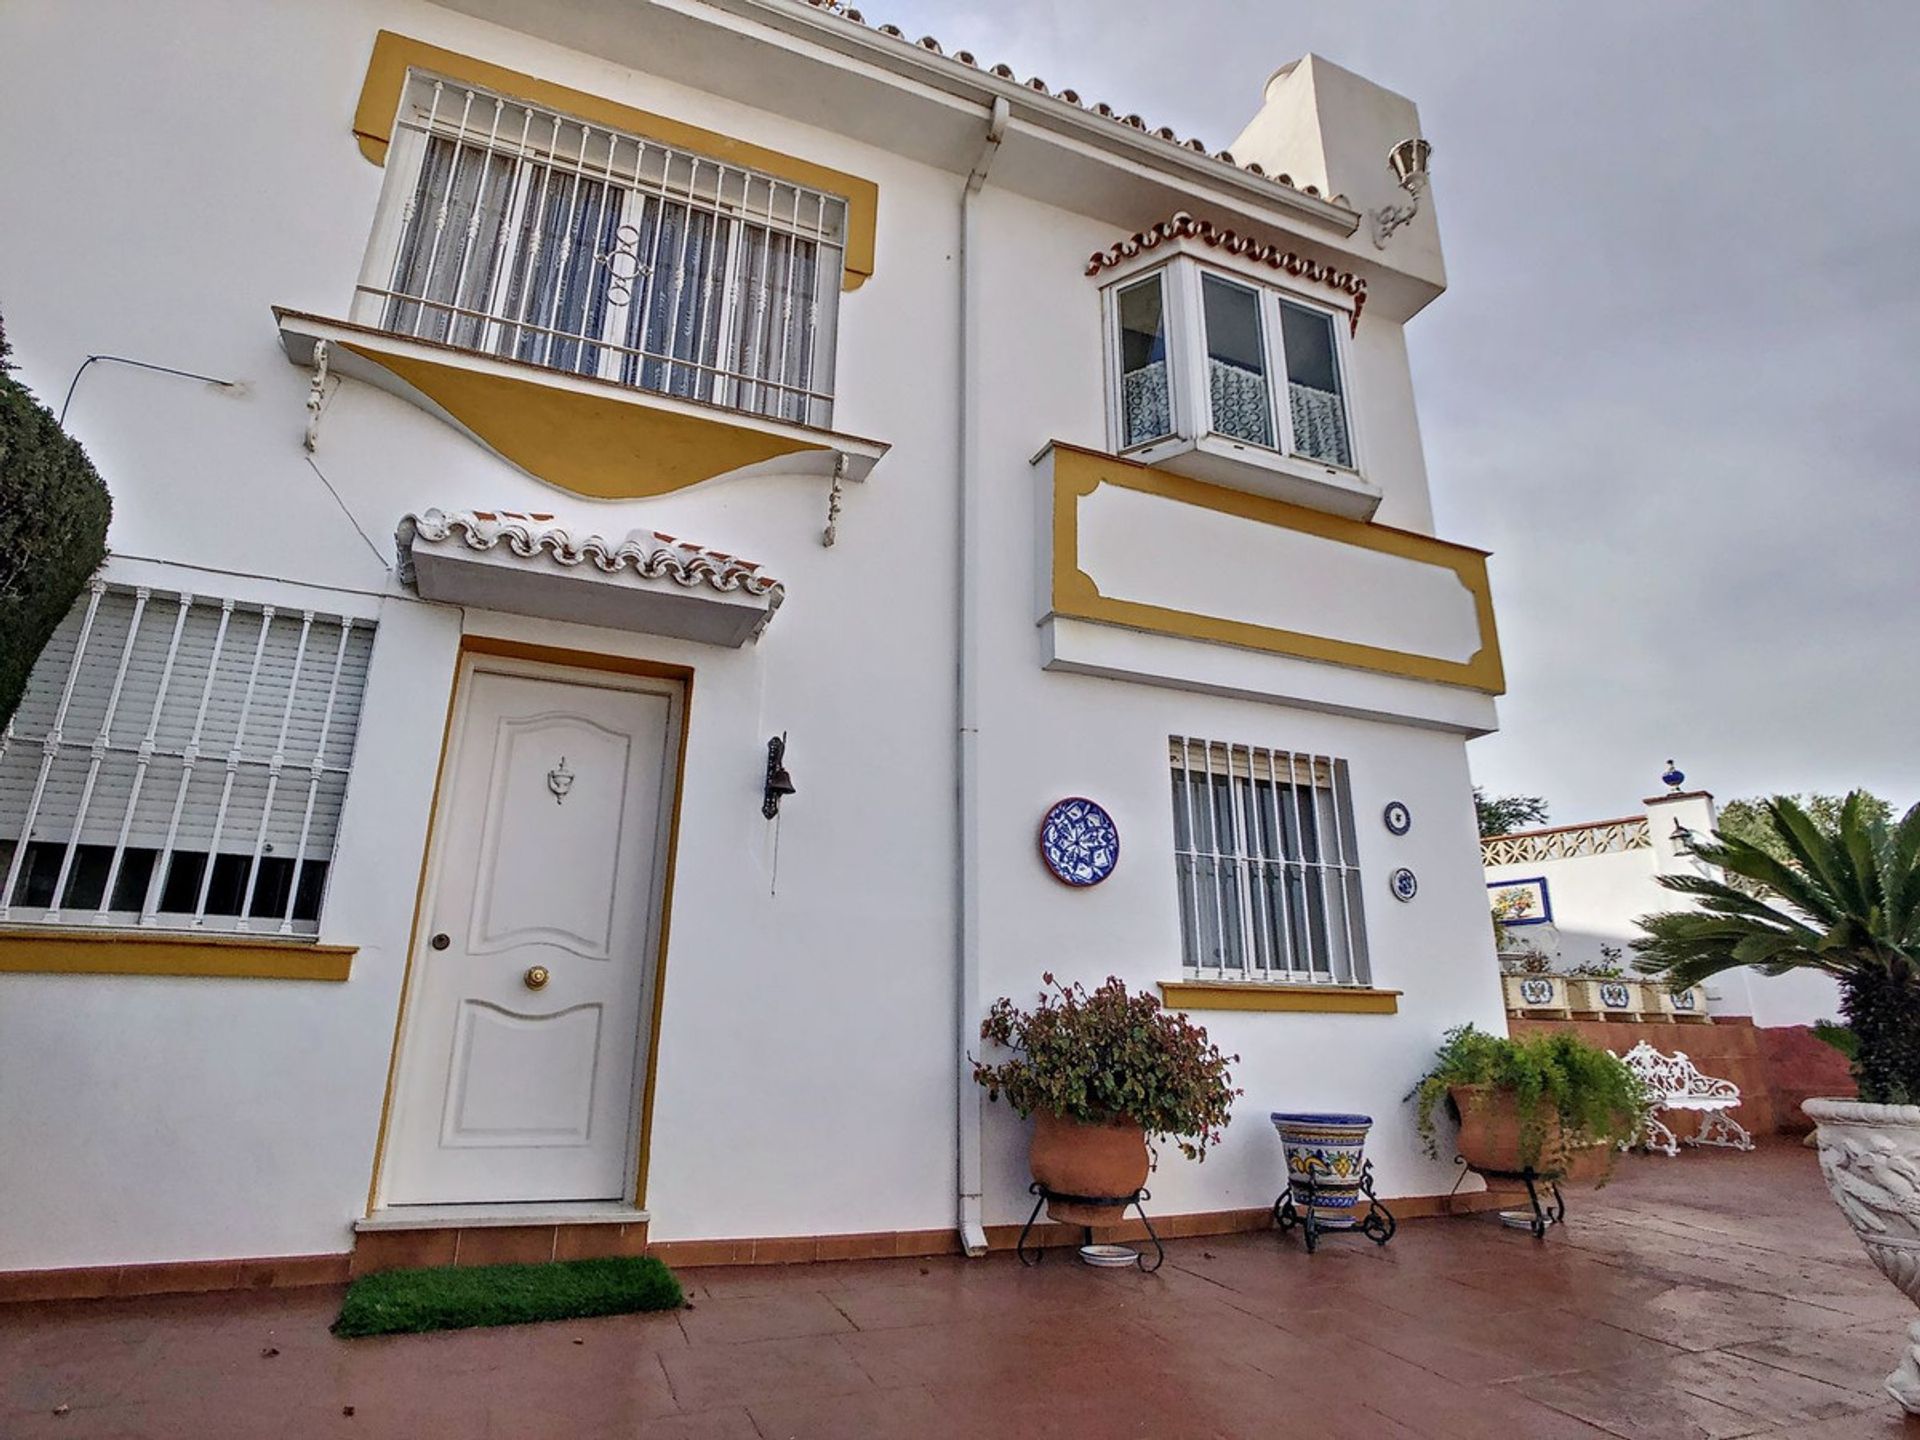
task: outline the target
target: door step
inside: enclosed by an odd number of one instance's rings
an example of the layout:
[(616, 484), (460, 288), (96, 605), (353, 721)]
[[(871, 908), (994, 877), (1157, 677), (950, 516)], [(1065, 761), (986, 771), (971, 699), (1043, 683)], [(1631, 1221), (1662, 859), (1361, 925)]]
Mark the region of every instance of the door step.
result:
[(394, 1269), (522, 1263), (639, 1255), (647, 1252), (647, 1214), (627, 1206), (591, 1205), (509, 1205), (408, 1207), (379, 1211), (355, 1223), (356, 1237), (349, 1268), (354, 1276)]

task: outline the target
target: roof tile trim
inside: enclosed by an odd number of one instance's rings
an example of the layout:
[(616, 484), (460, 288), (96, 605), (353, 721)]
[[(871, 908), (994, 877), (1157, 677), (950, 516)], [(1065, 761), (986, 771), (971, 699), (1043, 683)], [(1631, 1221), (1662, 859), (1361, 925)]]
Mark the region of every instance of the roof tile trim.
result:
[[(1181, 139), (1171, 127), (1149, 128), (1139, 114), (1121, 114), (1103, 102), (1086, 103), (1074, 89), (1052, 90), (1044, 79), (1034, 76), (1021, 83), (1041, 95), (1051, 97), (1202, 155), (1209, 155), (1206, 144), (1195, 138)], [(1210, 158), (1301, 193), (1351, 210), (1351, 203), (1346, 195), (1324, 196), (1316, 185), (1297, 186), (1288, 173), (1269, 175), (1258, 162), (1240, 163), (1225, 149), (1212, 153)], [(928, 35), (913, 43), (930, 53), (972, 69), (981, 69), (998, 78), (1017, 81), (1016, 71), (1003, 63), (984, 68), (972, 53), (962, 49), (949, 56), (936, 38)], [(862, 12), (846, 5), (843, 0), (800, 0), (808, 6), (865, 27), (868, 23)], [(872, 27), (877, 33), (907, 42), (906, 33), (889, 23)]]
[(1358, 275), (1238, 233), (1182, 211), (1089, 257), (1084, 274), (1091, 276), (1120, 265), (1164, 243), (1189, 238), (1295, 277), (1326, 285), (1351, 297), (1355, 305), (1350, 317), (1350, 334), (1355, 333), (1367, 298), (1367, 281)]
[(750, 596), (769, 598), (768, 615), (783, 601), (786, 587), (755, 564), (719, 551), (696, 546), (658, 531), (634, 530), (618, 543), (593, 534), (577, 537), (549, 514), (504, 511), (448, 512), (432, 509), (403, 516), (396, 531), (400, 581), (408, 586), (415, 583), (412, 549), (416, 540), (438, 545), (463, 544), (474, 551), (490, 551), (504, 544), (519, 559), (545, 558), (566, 568), (589, 564), (608, 575), (630, 570), (639, 578), (670, 580), (686, 588), (705, 586), (719, 592), (741, 591)]

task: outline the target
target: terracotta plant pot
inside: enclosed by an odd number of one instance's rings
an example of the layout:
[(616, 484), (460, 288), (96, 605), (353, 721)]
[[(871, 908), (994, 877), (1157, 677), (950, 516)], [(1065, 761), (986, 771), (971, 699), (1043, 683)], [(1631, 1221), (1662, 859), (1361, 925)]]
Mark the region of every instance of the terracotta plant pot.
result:
[[(1805, 1100), (1802, 1108), (1815, 1122), (1820, 1162), (1829, 1190), (1878, 1269), (1911, 1300), (1920, 1305), (1920, 1106), (1882, 1104), (1827, 1098)], [(1886, 1389), (1911, 1414), (1920, 1414), (1920, 1321), (1910, 1327), (1899, 1362), (1886, 1381)]]
[[(1523, 1122), (1517, 1099), (1512, 1092), (1482, 1085), (1450, 1087), (1449, 1094), (1460, 1116), (1459, 1153), (1469, 1167), (1483, 1174), (1518, 1175), (1526, 1168), (1522, 1144)], [(1576, 1184), (1597, 1184), (1611, 1169), (1607, 1145), (1570, 1146), (1563, 1136), (1558, 1116), (1549, 1113), (1541, 1129), (1538, 1151), (1532, 1167), (1538, 1177)]]
[[(1075, 1121), (1039, 1110), (1030, 1147), (1030, 1167), (1033, 1177), (1049, 1190), (1058, 1194), (1095, 1197), (1128, 1197), (1143, 1186), (1150, 1168), (1144, 1129), (1130, 1120), (1101, 1125)], [(1122, 1219), (1124, 1204), (1089, 1205), (1057, 1200), (1048, 1203), (1047, 1213), (1053, 1220), (1081, 1226), (1111, 1225)]]

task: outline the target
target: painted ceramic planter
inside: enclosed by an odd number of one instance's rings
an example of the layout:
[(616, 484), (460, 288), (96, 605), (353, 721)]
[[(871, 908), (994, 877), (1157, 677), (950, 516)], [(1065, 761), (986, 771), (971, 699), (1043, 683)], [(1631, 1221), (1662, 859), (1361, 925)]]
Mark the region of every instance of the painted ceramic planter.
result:
[(1705, 1022), (1708, 1018), (1708, 1003), (1704, 986), (1693, 986), (1676, 994), (1670, 992), (1662, 985), (1650, 984), (1645, 987), (1649, 995), (1657, 998), (1660, 1013), (1677, 1022)]
[(1632, 1020), (1649, 1008), (1641, 983), (1628, 980), (1573, 979), (1568, 981), (1569, 1004), (1574, 1013), (1599, 1015), (1608, 1018)]
[[(1063, 1195), (1115, 1198), (1131, 1196), (1144, 1185), (1150, 1165), (1144, 1130), (1130, 1120), (1104, 1125), (1080, 1123), (1043, 1110), (1036, 1113), (1029, 1154), (1030, 1172), (1048, 1191)], [(1067, 1200), (1050, 1200), (1046, 1209), (1051, 1220), (1089, 1227), (1119, 1223), (1125, 1204), (1089, 1205)]]
[(1507, 1010), (1511, 1012), (1540, 1012), (1563, 1017), (1570, 1012), (1566, 978), (1560, 976), (1527, 974), (1502, 976)]
[(1270, 1118), (1284, 1146), (1290, 1190), (1295, 1207), (1304, 1214), (1310, 1206), (1320, 1229), (1349, 1229), (1356, 1225), (1364, 1160), (1364, 1143), (1373, 1121), (1372, 1117), (1358, 1114), (1273, 1112)]
[[(1920, 1106), (1875, 1104), (1852, 1100), (1810, 1099), (1802, 1103), (1805, 1113), (1816, 1122), (1820, 1164), (1830, 1191), (1877, 1268), (1910, 1299), (1920, 1306)], [(1912, 1324), (1898, 1366), (1886, 1379), (1887, 1390), (1911, 1414), (1920, 1414), (1920, 1323)]]

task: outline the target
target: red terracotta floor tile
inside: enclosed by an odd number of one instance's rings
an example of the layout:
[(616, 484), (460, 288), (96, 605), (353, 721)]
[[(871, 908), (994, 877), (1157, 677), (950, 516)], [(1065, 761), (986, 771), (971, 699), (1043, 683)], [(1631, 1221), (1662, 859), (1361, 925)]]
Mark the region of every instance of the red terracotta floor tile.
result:
[(1407, 1223), (1387, 1249), (1335, 1236), (1314, 1255), (1274, 1232), (1173, 1241), (1160, 1274), (1088, 1270), (1062, 1251), (1030, 1270), (1001, 1254), (981, 1262), (945, 1257), (683, 1271), (692, 1308), (671, 1314), (344, 1342), (326, 1333), (342, 1292), (332, 1289), (0, 1306), (0, 1437), (405, 1440), (635, 1440), (801, 1440), (814, 1436), (931, 1440), (1097, 1440), (1118, 1435), (1166, 1440), (1422, 1440), (1776, 1436), (1816, 1440), (1920, 1440), (1880, 1387), (1914, 1311), (1860, 1254), (1805, 1150), (1764, 1146), (1760, 1152), (1627, 1160), (1612, 1188), (1573, 1195), (1572, 1221), (1539, 1243), (1484, 1216)]

